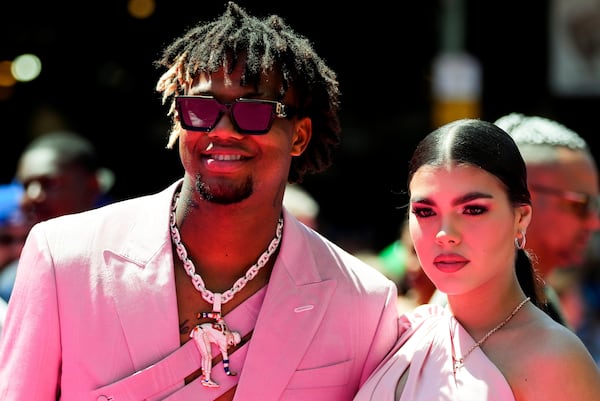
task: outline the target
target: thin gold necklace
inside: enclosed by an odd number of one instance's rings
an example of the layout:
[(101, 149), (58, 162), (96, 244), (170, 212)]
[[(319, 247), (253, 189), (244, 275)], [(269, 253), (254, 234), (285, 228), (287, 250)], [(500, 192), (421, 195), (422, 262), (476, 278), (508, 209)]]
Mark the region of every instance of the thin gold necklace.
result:
[(467, 357), (477, 348), (481, 346), (489, 337), (508, 323), (519, 311), (530, 299), (530, 297), (527, 297), (517, 305), (514, 309), (508, 316), (505, 320), (492, 329), (471, 347), (461, 358), (457, 358), (452, 354), (453, 364), (453, 368), (454, 374), (462, 367), (464, 366), (464, 362)]

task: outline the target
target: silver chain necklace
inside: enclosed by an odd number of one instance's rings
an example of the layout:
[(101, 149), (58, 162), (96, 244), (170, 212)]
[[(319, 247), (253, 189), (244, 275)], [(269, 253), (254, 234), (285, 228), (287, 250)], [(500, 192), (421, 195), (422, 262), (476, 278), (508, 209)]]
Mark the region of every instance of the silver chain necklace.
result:
[(515, 308), (509, 315), (505, 320), (492, 329), (484, 336), (478, 341), (461, 357), (457, 359), (454, 355), (452, 356), (453, 362), (453, 368), (454, 374), (462, 367), (464, 366), (464, 361), (476, 348), (481, 346), (492, 334), (499, 330), (511, 320), (519, 311), (530, 299), (529, 296), (519, 303)]
[(262, 267), (266, 265), (269, 260), (271, 255), (277, 250), (282, 236), (283, 224), (283, 219), (279, 218), (275, 236), (265, 251), (258, 259), (256, 263), (249, 267), (244, 276), (240, 277), (233, 285), (232, 288), (222, 293), (215, 293), (207, 289), (201, 276), (197, 274), (193, 263), (189, 258), (185, 247), (181, 240), (180, 234), (176, 224), (175, 214), (177, 203), (179, 198), (179, 194), (175, 194), (170, 217), (170, 228), (172, 240), (176, 247), (177, 253), (187, 274), (191, 279), (194, 286), (201, 294), (204, 300), (213, 305), (213, 313), (221, 314), (221, 305), (227, 303), (233, 298), (235, 294), (242, 290), (250, 280), (254, 278)]

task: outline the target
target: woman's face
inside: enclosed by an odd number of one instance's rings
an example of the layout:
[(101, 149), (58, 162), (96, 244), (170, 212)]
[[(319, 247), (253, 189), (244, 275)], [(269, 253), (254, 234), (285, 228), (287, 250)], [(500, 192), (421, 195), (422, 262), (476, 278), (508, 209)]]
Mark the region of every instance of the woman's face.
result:
[(514, 279), (515, 244), (514, 240), (519, 230), (527, 227), (531, 214), (531, 206), (513, 207), (509, 201), (503, 183), (494, 176), (479, 167), (465, 165), (435, 166), (425, 165), (417, 170), (410, 182), (410, 205), (411, 211), (409, 219), (410, 230), (421, 265), (436, 286), (449, 295), (460, 294), (475, 290), (485, 290), (495, 288), (503, 282)]

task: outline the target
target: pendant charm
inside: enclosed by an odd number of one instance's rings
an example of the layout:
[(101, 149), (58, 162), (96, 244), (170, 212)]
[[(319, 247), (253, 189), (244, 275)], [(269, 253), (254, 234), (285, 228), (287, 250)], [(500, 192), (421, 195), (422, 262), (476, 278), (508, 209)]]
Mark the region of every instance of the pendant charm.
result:
[(211, 343), (218, 346), (222, 356), (223, 364), (225, 373), (229, 376), (236, 376), (235, 372), (230, 371), (229, 366), (229, 361), (227, 349), (231, 346), (235, 346), (241, 342), (241, 337), (239, 333), (234, 331), (230, 331), (220, 313), (213, 310), (213, 312), (204, 312), (198, 313), (198, 318), (209, 318), (215, 321), (211, 323), (203, 323), (194, 327), (190, 333), (190, 337), (195, 341), (201, 355), (201, 361), (202, 373), (201, 384), (206, 387), (219, 387), (219, 383), (214, 382), (211, 378), (212, 362), (212, 356)]
[(453, 370), (454, 374), (456, 374), (458, 370), (464, 366), (463, 358), (457, 359), (453, 357)]

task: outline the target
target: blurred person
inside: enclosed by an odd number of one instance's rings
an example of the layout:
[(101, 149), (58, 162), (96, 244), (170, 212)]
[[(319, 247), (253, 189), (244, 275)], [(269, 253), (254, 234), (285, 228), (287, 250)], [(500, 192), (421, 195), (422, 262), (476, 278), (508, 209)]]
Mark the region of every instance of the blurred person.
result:
[(405, 256), (405, 273), (401, 287), (405, 289), (404, 293), (399, 293), (398, 301), (398, 305), (400, 313), (411, 311), (416, 307), (425, 303), (434, 302), (433, 298), (436, 288), (434, 284), (429, 278), (421, 266), (411, 237), (407, 217), (402, 224), (400, 241), (403, 245)]
[(400, 313), (411, 311), (417, 306), (426, 303), (438, 303), (445, 306), (446, 300), (445, 294), (439, 292), (423, 270), (418, 260), (412, 239), (410, 235), (408, 221), (408, 216), (401, 222), (398, 238), (387, 246), (377, 254), (376, 263), (371, 263), (379, 268), (383, 273), (395, 282), (398, 288), (398, 306)]
[(16, 178), (23, 186), (25, 190), (21, 206), (28, 219), (37, 222), (67, 214), (77, 213), (109, 203), (110, 198), (108, 194), (114, 182), (114, 173), (100, 165), (96, 150), (92, 142), (76, 133), (64, 131), (57, 131), (41, 135), (30, 142), (20, 156), (17, 165)]
[(595, 231), (588, 247), (583, 264), (577, 271), (577, 296), (582, 302), (576, 306), (581, 307), (578, 324), (576, 326), (576, 332), (582, 340), (594, 358), (600, 368), (600, 231)]
[(0, 298), (0, 338), (2, 335), (2, 333), (5, 319), (8, 307), (8, 303), (2, 298)]
[(406, 248), (401, 239), (402, 233), (402, 224), (397, 237), (397, 238), (378, 252), (378, 257), (380, 260), (381, 271), (389, 278), (396, 283), (400, 295), (404, 294), (407, 290), (405, 277), (406, 275), (407, 253), (411, 251)]
[(9, 300), (12, 292), (19, 256), (25, 241), (29, 227), (21, 212), (19, 204), (23, 189), (18, 183), (13, 182), (0, 185), (0, 335), (1, 335), (7, 310)]
[(283, 206), (302, 223), (313, 229), (318, 230), (319, 222), (318, 223), (320, 207), (316, 200), (301, 184), (295, 183), (287, 183), (283, 199)]
[[(25, 223), (18, 226), (20, 239), (18, 245), (19, 253), (24, 243), (24, 239), (33, 224), (63, 215), (75, 213), (101, 206), (109, 202), (110, 198), (108, 193), (114, 182), (114, 176), (111, 171), (99, 165), (99, 160), (94, 146), (89, 140), (78, 134), (66, 131), (55, 131), (41, 135), (30, 142), (23, 151), (18, 159), (15, 180), (11, 189), (19, 196), (17, 205), (21, 210), (19, 216)], [(0, 296), (8, 300), (14, 284), (19, 258), (15, 258), (5, 272), (0, 275)]]
[(20, 209), (20, 202), (23, 192), (22, 186), (15, 182), (0, 185), (0, 298), (7, 302), (9, 301), (12, 291), (17, 268), (18, 260), (26, 238), (30, 226)]
[(535, 257), (535, 267), (547, 283), (546, 290), (549, 301), (548, 310), (555, 320), (569, 326), (568, 318), (563, 313), (558, 295), (550, 284), (550, 279), (553, 272), (561, 267), (580, 266), (592, 233), (600, 227), (598, 215), (598, 200), (599, 186), (597, 165), (585, 140), (574, 131), (555, 121), (537, 116), (528, 116), (518, 113), (511, 113), (498, 119), (495, 123), (511, 135), (517, 144), (527, 166), (528, 182), (535, 214), (528, 231), (527, 247)]
[(585, 280), (583, 276), (583, 268), (586, 264), (585, 260), (577, 266), (560, 267), (552, 271), (546, 280), (560, 306), (560, 311), (562, 316), (568, 327), (577, 332), (582, 323), (585, 306), (585, 300), (582, 291), (582, 280)]
[(473, 401), (600, 400), (600, 372), (582, 342), (572, 331), (555, 321), (539, 308), (544, 305), (543, 290), (525, 246), (528, 227), (535, 212), (532, 208), (525, 164), (515, 143), (508, 134), (492, 123), (476, 119), (464, 119), (452, 122), (433, 131), (418, 144), (409, 163), (408, 180), (410, 217), (409, 222), (410, 232), (421, 266), (433, 282), (448, 298), (448, 305), (425, 304), (401, 316), (399, 339), (395, 347), (361, 388), (354, 400), (444, 401), (465, 400)]
[[(336, 74), (315, 51), (310, 43), (276, 15), (256, 18), (231, 1), (220, 17), (196, 24), (166, 47), (155, 65), (165, 69), (156, 86), (173, 120), (167, 147), (178, 146), (184, 176), (158, 193), (117, 202), (88, 211), (47, 220), (32, 227), (24, 248), (0, 346), (0, 400), (22, 401), (126, 399), (313, 400), (349, 400), (392, 347), (398, 335), (397, 291), (392, 281), (297, 220), (283, 205), (286, 184), (300, 182), (306, 174), (322, 172), (332, 164), (332, 152), (341, 140), (339, 118), (339, 88)], [(222, 335), (195, 336), (210, 323)], [(211, 364), (210, 376), (199, 368)]]

